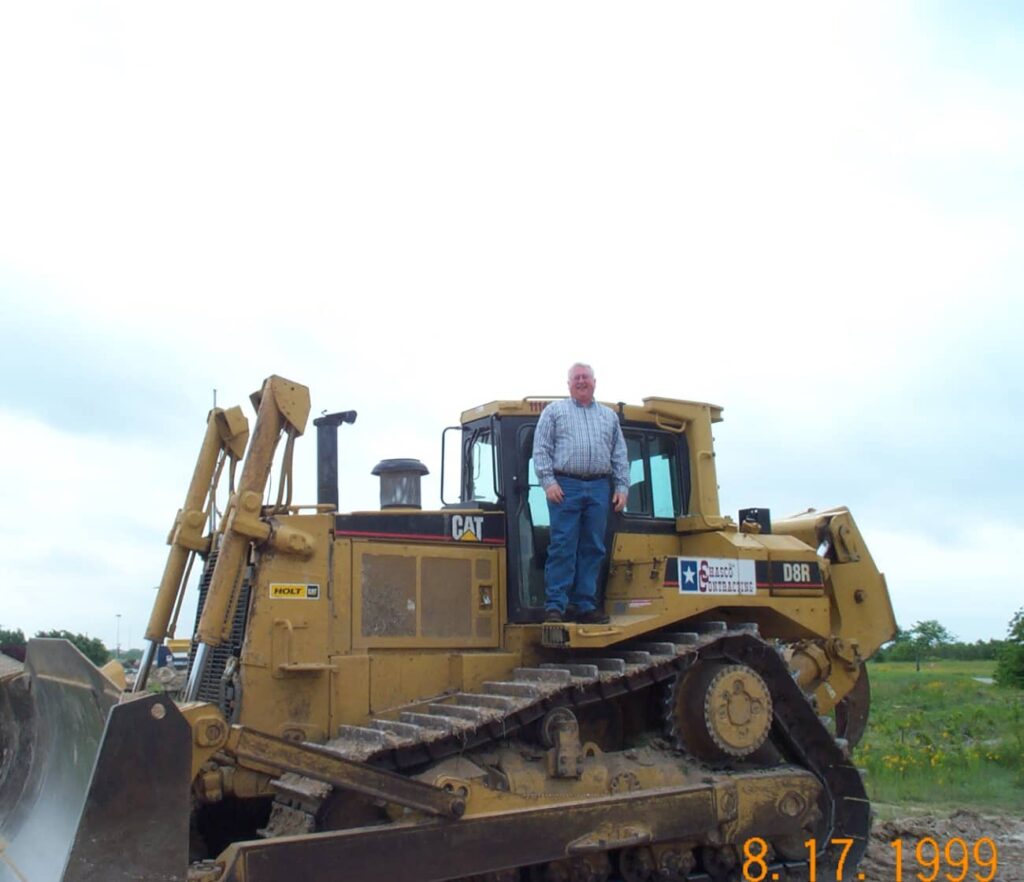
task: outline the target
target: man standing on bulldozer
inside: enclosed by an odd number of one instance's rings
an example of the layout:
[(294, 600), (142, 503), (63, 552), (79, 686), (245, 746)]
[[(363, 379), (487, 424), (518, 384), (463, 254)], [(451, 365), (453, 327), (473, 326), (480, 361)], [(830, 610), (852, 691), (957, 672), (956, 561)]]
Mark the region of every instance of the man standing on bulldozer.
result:
[(606, 623), (610, 619), (597, 605), (597, 580), (605, 555), (605, 537), (610, 505), (618, 512), (626, 506), (629, 478), (627, 450), (618, 419), (611, 409), (594, 401), (596, 380), (591, 366), (575, 362), (567, 373), (570, 398), (554, 401), (545, 408), (538, 423), (534, 440), (534, 466), (548, 502), (551, 532), (545, 571), (545, 622), (575, 621), (582, 624)]

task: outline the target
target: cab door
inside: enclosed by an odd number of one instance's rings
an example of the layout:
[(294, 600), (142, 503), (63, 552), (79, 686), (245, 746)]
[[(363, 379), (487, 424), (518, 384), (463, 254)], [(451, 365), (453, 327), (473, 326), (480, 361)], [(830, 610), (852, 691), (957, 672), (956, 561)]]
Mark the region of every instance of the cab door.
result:
[[(546, 496), (534, 470), (532, 450), (537, 418), (504, 418), (500, 434), (502, 486), (509, 491), (498, 500), (507, 514), (508, 582), (509, 622), (541, 622), (544, 614), (544, 567), (550, 535), (550, 522)], [(687, 510), (689, 492), (685, 435), (643, 426), (623, 425), (629, 463), (630, 484), (625, 511), (610, 515), (606, 537), (607, 556), (598, 584), (604, 587), (616, 534), (675, 535), (675, 518)]]

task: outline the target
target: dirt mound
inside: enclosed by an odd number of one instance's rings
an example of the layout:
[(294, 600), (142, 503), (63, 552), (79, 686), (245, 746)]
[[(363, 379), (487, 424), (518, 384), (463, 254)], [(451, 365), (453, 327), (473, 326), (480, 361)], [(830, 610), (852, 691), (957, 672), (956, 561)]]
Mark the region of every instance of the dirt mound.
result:
[[(1024, 819), (1012, 816), (983, 814), (968, 810), (960, 810), (949, 816), (924, 815), (877, 822), (874, 827), (868, 851), (859, 868), (866, 882), (893, 882), (896, 878), (896, 850), (890, 843), (897, 839), (902, 840), (902, 875), (904, 880), (914, 880), (920, 872), (930, 877), (933, 864), (918, 865), (914, 851), (923, 838), (931, 836), (942, 850), (951, 839), (959, 836), (971, 850), (977, 841), (986, 837), (994, 841), (998, 855), (998, 867), (993, 882), (1024, 882)], [(986, 866), (978, 866), (972, 859), (965, 879), (987, 878), (992, 871)], [(953, 879), (960, 876), (962, 864), (950, 865), (943, 860), (937, 879), (944, 879), (947, 872)], [(982, 850), (982, 859), (989, 860), (988, 852)], [(960, 853), (954, 847), (953, 856), (956, 860)], [(925, 860), (930, 860), (931, 852), (925, 852)]]

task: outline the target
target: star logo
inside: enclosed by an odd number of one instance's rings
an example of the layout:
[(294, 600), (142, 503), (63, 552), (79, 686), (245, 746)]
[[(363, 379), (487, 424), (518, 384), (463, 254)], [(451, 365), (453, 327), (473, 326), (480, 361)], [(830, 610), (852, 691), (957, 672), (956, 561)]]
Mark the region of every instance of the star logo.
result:
[(697, 565), (696, 561), (688, 560), (680, 560), (680, 577), (679, 588), (680, 592), (691, 592), (697, 590)]

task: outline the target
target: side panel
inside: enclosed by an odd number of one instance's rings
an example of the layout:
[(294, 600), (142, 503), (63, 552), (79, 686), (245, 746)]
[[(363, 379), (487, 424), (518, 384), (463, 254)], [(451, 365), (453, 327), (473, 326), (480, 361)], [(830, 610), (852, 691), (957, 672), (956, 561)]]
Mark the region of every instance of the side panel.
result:
[[(615, 616), (653, 616), (663, 621), (718, 618), (734, 623), (756, 621), (765, 635), (789, 640), (831, 634), (831, 603), (822, 581), (822, 562), (810, 547), (794, 537), (718, 532), (679, 536), (617, 533), (613, 541), (606, 598), (608, 611)], [(714, 593), (696, 579), (689, 583), (683, 578), (689, 568), (691, 580), (702, 562), (745, 561), (751, 580), (751, 593)], [(808, 575), (808, 584), (800, 585), (781, 580), (798, 567)]]
[(332, 634), (329, 574), (330, 570), (332, 515), (282, 517), (280, 521), (314, 536), (313, 554), (308, 558), (265, 551), (258, 555), (251, 592), (250, 613), (240, 666), (242, 692), (239, 722), (270, 734), (297, 739), (322, 741), (328, 734)]
[(422, 652), (413, 654), (398, 652), (383, 652), (370, 655), (370, 711), (374, 714), (436, 696), (452, 688), (452, 657), (447, 653), (436, 653)]
[(337, 653), (349, 653), (352, 647), (352, 584), (351, 580), (352, 566), (352, 540), (339, 538), (335, 540), (332, 547), (330, 588), (329, 592), (332, 639), (332, 650)]
[(354, 648), (493, 648), (499, 645), (504, 603), (499, 550), (472, 543), (428, 544), (417, 545), (366, 540), (352, 542), (352, 632)]
[(343, 655), (332, 658), (334, 669), (331, 673), (331, 710), (330, 729), (332, 736), (341, 724), (360, 725), (368, 718), (370, 706), (370, 661), (368, 655)]
[[(431, 699), (451, 690), (475, 692), (480, 690), (483, 682), (509, 677), (514, 668), (523, 664), (523, 656), (517, 652), (447, 652), (428, 650), (416, 652), (397, 650), (373, 650), (366, 656), (351, 656), (341, 661), (359, 660), (368, 664), (370, 713), (376, 715)], [(338, 722), (362, 723), (366, 714), (360, 717), (343, 719)], [(347, 695), (350, 686), (342, 685)], [(361, 667), (356, 670), (361, 674)]]

